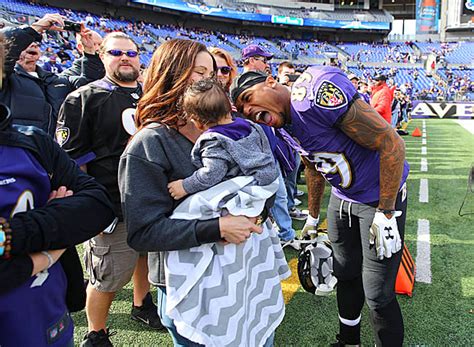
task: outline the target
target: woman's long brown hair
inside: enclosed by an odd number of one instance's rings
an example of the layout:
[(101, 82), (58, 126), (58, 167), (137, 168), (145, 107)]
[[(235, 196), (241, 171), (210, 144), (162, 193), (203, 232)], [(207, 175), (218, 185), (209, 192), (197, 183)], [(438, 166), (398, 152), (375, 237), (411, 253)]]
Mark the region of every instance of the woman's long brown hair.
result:
[[(147, 71), (144, 83), (144, 92), (138, 104), (135, 120), (138, 131), (150, 123), (156, 122), (172, 127), (179, 127), (185, 124), (184, 114), (180, 106), (182, 97), (189, 84), (196, 57), (201, 52), (207, 52), (206, 46), (198, 42), (189, 40), (177, 39), (173, 39), (162, 44), (154, 53), (150, 64)], [(215, 62), (214, 64), (214, 70), (216, 69)]]

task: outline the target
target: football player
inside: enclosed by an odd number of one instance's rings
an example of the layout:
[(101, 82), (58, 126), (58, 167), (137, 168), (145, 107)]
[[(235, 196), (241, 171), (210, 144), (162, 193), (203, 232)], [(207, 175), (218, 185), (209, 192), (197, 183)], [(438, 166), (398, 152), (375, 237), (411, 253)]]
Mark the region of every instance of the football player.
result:
[(298, 141), (288, 138), (288, 142), (305, 158), (310, 214), (305, 229), (316, 228), (319, 218), (320, 206), (325, 184), (324, 179), (333, 187), (327, 212), (329, 237), (334, 251), (334, 272), (338, 280), (337, 297), (340, 327), (336, 345), (360, 345), (360, 327), (361, 311), (365, 300), (368, 304), (377, 346), (402, 346), (404, 331), (402, 315), (393, 290), (401, 257), (407, 201), (405, 183), (409, 170), (405, 157), (404, 142), (384, 119), (365, 102), (361, 99), (354, 86), (340, 69), (329, 67), (310, 67), (296, 80), (291, 92), (272, 77), (258, 72), (246, 72), (235, 81), (232, 91), (232, 98), (238, 110), (251, 120), (279, 128), (285, 125), (291, 125), (293, 135)]

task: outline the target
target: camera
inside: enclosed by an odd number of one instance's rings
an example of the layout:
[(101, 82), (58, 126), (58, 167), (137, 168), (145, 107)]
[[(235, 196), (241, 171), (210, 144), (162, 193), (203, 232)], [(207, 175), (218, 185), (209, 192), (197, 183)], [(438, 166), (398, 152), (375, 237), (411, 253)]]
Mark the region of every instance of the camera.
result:
[(81, 32), (82, 26), (82, 25), (83, 24), (66, 20), (65, 19), (63, 29), (67, 31), (70, 31), (78, 33)]

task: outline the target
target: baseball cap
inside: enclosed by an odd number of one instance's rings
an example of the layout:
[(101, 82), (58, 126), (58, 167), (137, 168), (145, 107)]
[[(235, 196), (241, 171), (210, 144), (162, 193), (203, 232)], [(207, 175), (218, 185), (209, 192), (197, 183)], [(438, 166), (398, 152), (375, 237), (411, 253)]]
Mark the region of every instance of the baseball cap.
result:
[(249, 71), (244, 73), (234, 80), (231, 89), (231, 97), (234, 104), (239, 96), (246, 90), (252, 87), (257, 84), (265, 82), (268, 76), (268, 75), (262, 72), (254, 71)]
[(373, 78), (373, 80), (378, 81), (385, 81), (387, 80), (387, 76), (380, 74), (382, 75), (378, 75)]
[(263, 50), (260, 46), (252, 44), (254, 45), (249, 45), (245, 47), (242, 51), (242, 59), (244, 60), (254, 56), (261, 56), (270, 59), (274, 56), (270, 53)]
[(359, 77), (357, 75), (353, 74), (349, 74), (348, 77), (349, 80), (355, 79), (359, 80)]

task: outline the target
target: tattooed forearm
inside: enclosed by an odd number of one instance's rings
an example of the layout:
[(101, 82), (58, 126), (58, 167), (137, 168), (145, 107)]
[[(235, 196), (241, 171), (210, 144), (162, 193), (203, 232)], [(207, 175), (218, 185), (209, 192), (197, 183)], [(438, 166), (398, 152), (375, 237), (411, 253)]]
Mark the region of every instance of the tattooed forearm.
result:
[(325, 180), (321, 174), (315, 169), (314, 164), (313, 164), (303, 157), (303, 161), (305, 165), (305, 174), (306, 182), (308, 190), (308, 207), (310, 215), (316, 218), (319, 214), (323, 195), (325, 186)]
[(360, 145), (367, 148), (378, 151), (380, 156), (380, 188), (379, 207), (385, 209), (394, 209), (396, 198), (402, 177), (405, 155), (405, 147), (404, 142), (391, 126), (369, 105), (360, 100), (356, 100), (351, 107), (345, 116), (340, 125), (341, 130), (348, 136)]

